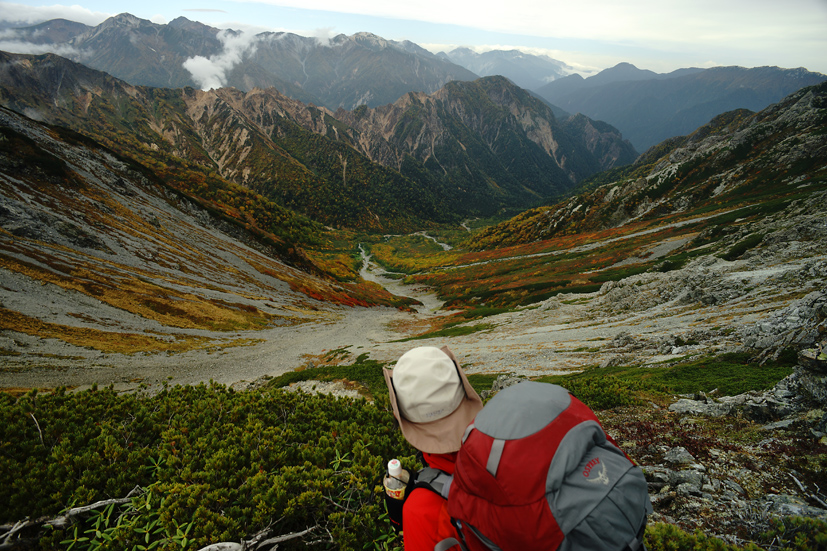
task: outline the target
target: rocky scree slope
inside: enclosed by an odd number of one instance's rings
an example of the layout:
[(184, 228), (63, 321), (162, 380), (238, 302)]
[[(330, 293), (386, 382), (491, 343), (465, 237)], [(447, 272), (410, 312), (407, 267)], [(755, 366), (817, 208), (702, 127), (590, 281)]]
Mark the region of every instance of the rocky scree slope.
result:
[[(744, 353), (761, 363), (799, 350), (799, 362), (793, 373), (768, 390), (729, 396), (716, 390), (675, 396), (669, 401), (599, 412), (604, 426), (645, 470), (655, 511), (652, 520), (673, 523), (692, 533), (696, 528), (736, 545), (758, 540), (779, 519), (800, 516), (827, 521), (827, 489), (823, 475), (827, 466), (827, 360), (824, 353), (809, 355), (810, 351), (827, 351), (827, 251), (827, 192), (822, 191), (758, 222), (766, 240), (733, 262), (706, 254), (675, 270), (640, 274), (606, 284), (593, 295), (561, 295), (545, 301), (536, 309), (511, 318), (507, 335), (517, 335), (522, 329), (555, 322), (556, 331), (574, 332), (573, 327), (594, 324), (597, 334), (614, 335), (595, 350), (594, 338), (581, 344), (591, 346), (588, 354), (598, 371), (616, 366), (642, 366), (641, 377), (648, 367), (660, 368), (714, 355)], [(503, 376), (493, 391), (522, 378)]]
[(319, 277), (300, 252), (285, 247), (278, 237), (254, 230), (165, 185), (144, 168), (73, 132), (47, 126), (0, 108), (0, 330), (0, 353), (10, 360), (41, 339), (56, 339), (67, 343), (65, 354), (92, 358), (107, 352), (178, 352), (255, 343), (256, 331), (267, 326), (292, 325), (319, 318), (333, 304), (397, 303), (388, 294), (373, 288), (367, 291)]
[[(593, 305), (592, 312), (616, 323), (641, 315), (683, 316), (688, 323), (664, 334), (621, 334), (614, 338), (602, 365), (629, 365), (638, 360), (668, 362), (669, 358), (697, 354), (745, 352), (762, 362), (777, 358), (786, 351), (803, 351), (794, 373), (768, 391), (729, 396), (714, 392), (680, 397), (664, 411), (654, 409), (633, 418), (620, 414), (610, 420), (632, 454), (645, 468), (656, 512), (655, 519), (676, 523), (689, 530), (700, 528), (733, 543), (754, 540), (776, 517), (801, 516), (827, 520), (827, 489), (822, 475), (827, 467), (827, 361), (803, 361), (807, 350), (827, 350), (827, 252), (827, 191), (794, 202), (786, 209), (740, 230), (744, 232), (761, 231), (765, 237), (760, 244), (733, 262), (707, 255), (689, 263), (685, 268), (664, 273), (648, 273), (605, 284)], [(656, 438), (654, 434), (673, 434), (671, 438)]]

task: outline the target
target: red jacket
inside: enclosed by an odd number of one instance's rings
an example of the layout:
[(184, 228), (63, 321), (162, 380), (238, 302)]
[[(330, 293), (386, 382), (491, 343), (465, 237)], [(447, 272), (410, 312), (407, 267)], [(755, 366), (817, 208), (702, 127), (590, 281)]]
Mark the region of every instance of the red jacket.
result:
[[(437, 543), (449, 538), (460, 539), (447, 511), (447, 501), (432, 491), (422, 488), (418, 488), (411, 492), (403, 508), (403, 535), (404, 547), (406, 551), (433, 551)], [(423, 453), (424, 458), (430, 467), (438, 469), (450, 474), (454, 473), (457, 452), (449, 454), (431, 454)], [(451, 550), (460, 549), (458, 545), (451, 548)]]

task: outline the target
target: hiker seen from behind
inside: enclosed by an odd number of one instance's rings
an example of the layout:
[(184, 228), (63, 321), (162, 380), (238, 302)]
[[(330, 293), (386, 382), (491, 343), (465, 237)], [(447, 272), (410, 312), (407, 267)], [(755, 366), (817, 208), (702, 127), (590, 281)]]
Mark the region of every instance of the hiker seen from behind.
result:
[[(383, 370), (394, 415), (406, 440), (421, 453), (424, 464), (448, 475), (453, 474), (464, 431), (483, 407), (481, 398), (471, 386), (453, 354), (448, 348), (419, 347), (406, 352), (397, 362), (393, 370)], [(404, 503), (387, 499), (389, 515), (398, 529), (403, 529), (403, 540), (406, 551), (432, 551), (440, 542), (459, 538), (447, 509), (447, 500), (440, 495), (426, 488), (415, 488), (416, 477), (410, 477)]]
[(426, 469), (400, 477), (398, 464), (392, 463), (385, 480), (405, 487), (385, 493), (389, 515), (402, 534), (406, 551), (488, 550), (519, 551), (542, 549), (566, 551), (645, 551), (643, 540), (647, 518), (652, 509), (643, 472), (604, 431), (592, 410), (561, 386), (525, 381), (500, 391), (484, 407), (449, 348), (420, 347), (403, 354), (393, 370), (384, 370), (394, 415), (407, 441), (421, 453)]

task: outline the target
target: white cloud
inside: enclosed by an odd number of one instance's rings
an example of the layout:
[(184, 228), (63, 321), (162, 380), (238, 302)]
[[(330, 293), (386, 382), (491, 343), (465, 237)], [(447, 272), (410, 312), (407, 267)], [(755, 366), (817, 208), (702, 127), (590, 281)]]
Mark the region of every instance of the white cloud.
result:
[(55, 4), (51, 6), (35, 6), (4, 2), (0, 2), (0, 20), (11, 23), (24, 24), (35, 24), (53, 19), (65, 19), (86, 24), (92, 26), (96, 26), (113, 15), (105, 12), (96, 12), (77, 5), (68, 6)]
[(330, 45), (330, 41), (334, 34), (334, 27), (325, 27), (323, 28), (315, 29), (311, 35), (313, 37), (318, 41), (321, 45), (326, 47)]
[(25, 116), (33, 120), (43, 122), (47, 122), (47, 116), (39, 110), (32, 108), (28, 107), (23, 109), (23, 113)]
[(18, 39), (10, 36), (8, 32), (4, 32), (0, 38), (0, 51), (21, 54), (32, 54), (37, 55), (47, 53), (52, 53), (75, 60), (79, 60), (85, 57), (86, 52), (65, 44), (37, 44)]
[(224, 46), (223, 50), (220, 54), (208, 57), (196, 56), (185, 61), (183, 66), (191, 75), (201, 89), (208, 90), (222, 87), (226, 85), (226, 78), (229, 71), (244, 58), (244, 56), (255, 51), (257, 39), (255, 35), (247, 33), (241, 33), (235, 34), (228, 31), (222, 31), (217, 36)]

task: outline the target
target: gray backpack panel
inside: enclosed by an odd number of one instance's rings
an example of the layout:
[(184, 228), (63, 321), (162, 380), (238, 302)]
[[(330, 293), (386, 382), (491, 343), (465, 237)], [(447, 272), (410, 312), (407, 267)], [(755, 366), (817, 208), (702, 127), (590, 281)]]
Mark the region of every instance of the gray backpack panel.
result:
[[(527, 437), (543, 429), (570, 405), (571, 397), (567, 390), (559, 386), (532, 382), (524, 382), (504, 389), (497, 395), (499, 399), (490, 401), (477, 415), (474, 422), (476, 429), (496, 439), (513, 440)], [(508, 399), (513, 394), (520, 399)]]

